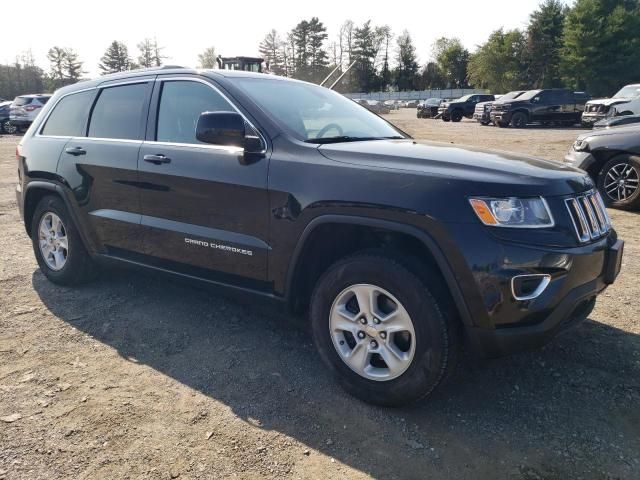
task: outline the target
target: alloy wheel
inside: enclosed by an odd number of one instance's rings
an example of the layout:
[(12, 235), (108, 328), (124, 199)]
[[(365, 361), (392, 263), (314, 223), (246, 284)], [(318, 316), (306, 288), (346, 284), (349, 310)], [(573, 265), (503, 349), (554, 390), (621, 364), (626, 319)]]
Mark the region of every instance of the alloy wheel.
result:
[(15, 134), (17, 131), (19, 129), (8, 120), (6, 120), (2, 125), (2, 129), (8, 134)]
[(52, 212), (46, 212), (41, 218), (39, 226), (38, 243), (41, 255), (47, 265), (51, 270), (58, 271), (64, 267), (67, 261), (69, 252), (68, 240), (66, 228), (58, 215)]
[(613, 166), (609, 169), (605, 177), (604, 187), (606, 195), (612, 200), (618, 202), (626, 201), (635, 194), (639, 186), (640, 175), (633, 165), (626, 163), (621, 163)]
[(416, 344), (413, 322), (403, 305), (388, 291), (371, 284), (357, 284), (344, 289), (336, 298), (331, 308), (329, 321), (330, 333), (336, 351), (345, 364), (356, 373), (365, 378), (377, 381), (386, 381), (399, 377), (410, 367), (414, 356)]

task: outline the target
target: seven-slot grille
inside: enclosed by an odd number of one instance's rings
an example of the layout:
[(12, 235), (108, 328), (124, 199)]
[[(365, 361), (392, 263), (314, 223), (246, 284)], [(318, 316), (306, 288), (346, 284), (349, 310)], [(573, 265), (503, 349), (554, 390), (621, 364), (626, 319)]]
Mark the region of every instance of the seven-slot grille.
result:
[(583, 195), (565, 200), (568, 209), (574, 225), (576, 233), (580, 242), (587, 242), (601, 237), (607, 234), (611, 229), (611, 222), (600, 194), (596, 191), (590, 191)]

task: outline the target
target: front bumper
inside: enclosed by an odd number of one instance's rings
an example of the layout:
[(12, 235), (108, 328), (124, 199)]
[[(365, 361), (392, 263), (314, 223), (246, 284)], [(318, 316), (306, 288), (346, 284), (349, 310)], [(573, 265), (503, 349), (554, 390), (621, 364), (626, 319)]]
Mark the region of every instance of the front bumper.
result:
[[(587, 318), (595, 303), (596, 296), (615, 280), (620, 270), (624, 242), (618, 240), (614, 230), (605, 237), (591, 243), (573, 247), (561, 247), (516, 243), (504, 241), (491, 230), (483, 234), (480, 228), (465, 227), (454, 233), (457, 243), (466, 245), (463, 254), (473, 280), (461, 284), (467, 307), (471, 314), (471, 324), (465, 324), (465, 332), (472, 351), (485, 358), (490, 358), (538, 347), (546, 343), (562, 330)], [(513, 279), (523, 275), (544, 275), (549, 277), (549, 283), (533, 298), (517, 298), (513, 288)], [(468, 238), (474, 238), (473, 244), (469, 243)]]
[(564, 158), (564, 163), (565, 163), (573, 167), (579, 168), (586, 171), (596, 160), (594, 156), (589, 152), (583, 151), (579, 152), (571, 148)]
[(512, 115), (510, 111), (502, 111), (494, 112), (496, 111), (491, 111), (490, 116), (491, 121), (495, 123), (508, 123), (511, 121), (511, 117)]
[(490, 113), (485, 111), (486, 112), (474, 112), (473, 117), (473, 119), (480, 123), (488, 123), (492, 120), (491, 119)]
[(597, 122), (604, 119), (609, 118), (610, 115), (603, 113), (583, 113), (581, 117), (581, 123), (585, 126), (593, 126)]

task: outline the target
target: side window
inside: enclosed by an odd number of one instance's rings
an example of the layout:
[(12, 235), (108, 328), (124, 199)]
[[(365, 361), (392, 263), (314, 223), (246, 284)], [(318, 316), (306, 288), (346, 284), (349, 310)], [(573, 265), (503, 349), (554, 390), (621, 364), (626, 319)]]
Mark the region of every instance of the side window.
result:
[(85, 136), (85, 129), (87, 120), (95, 91), (92, 90), (69, 95), (61, 99), (55, 106), (52, 112), (49, 116), (41, 132), (42, 135), (63, 136)]
[(161, 142), (184, 143), (202, 143), (195, 138), (196, 124), (201, 113), (209, 111), (235, 111), (226, 99), (212, 88), (202, 83), (190, 81), (165, 81), (162, 87), (158, 112), (156, 140)]
[(135, 84), (103, 88), (92, 112), (89, 129), (89, 136), (97, 138), (128, 139), (142, 139), (141, 128), (147, 88), (147, 83)]

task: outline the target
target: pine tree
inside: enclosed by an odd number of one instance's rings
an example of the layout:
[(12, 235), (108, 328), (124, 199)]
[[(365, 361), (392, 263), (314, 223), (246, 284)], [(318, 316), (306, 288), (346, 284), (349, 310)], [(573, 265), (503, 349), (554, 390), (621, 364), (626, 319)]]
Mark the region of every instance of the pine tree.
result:
[(130, 70), (136, 67), (129, 56), (128, 50), (125, 44), (114, 40), (107, 49), (104, 54), (99, 65), (99, 69), (102, 70), (102, 75)]
[(395, 73), (396, 83), (399, 90), (410, 90), (416, 88), (418, 79), (418, 64), (414, 45), (409, 33), (406, 29), (397, 39), (397, 67)]
[(64, 48), (64, 58), (63, 65), (65, 78), (71, 82), (75, 82), (79, 80), (84, 72), (82, 71), (83, 63), (79, 59), (78, 55), (73, 49), (69, 48)]
[(157, 40), (146, 38), (137, 45), (139, 51), (138, 62), (139, 66), (145, 68), (156, 67), (161, 66), (165, 57), (161, 55), (162, 48), (158, 46)]
[(50, 77), (54, 82), (61, 85), (65, 77), (65, 63), (66, 53), (64, 48), (55, 46), (48, 50), (47, 57), (51, 65), (50, 68)]

